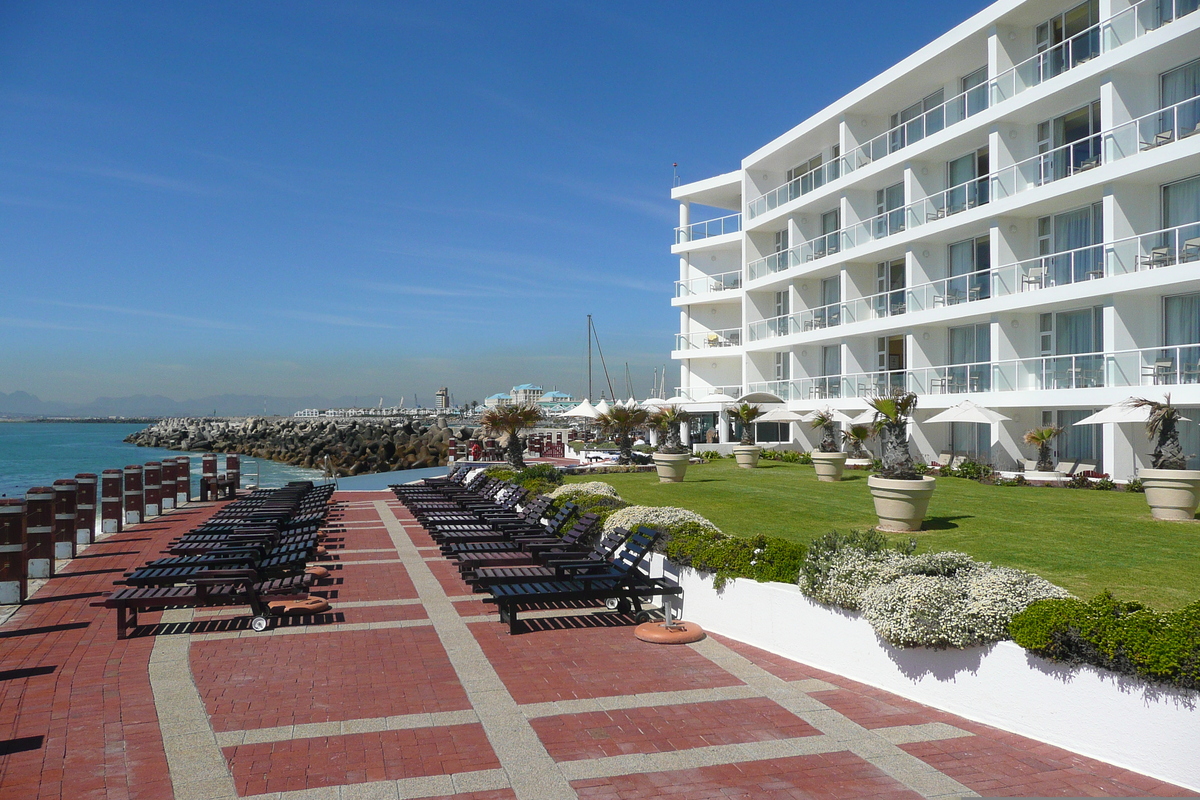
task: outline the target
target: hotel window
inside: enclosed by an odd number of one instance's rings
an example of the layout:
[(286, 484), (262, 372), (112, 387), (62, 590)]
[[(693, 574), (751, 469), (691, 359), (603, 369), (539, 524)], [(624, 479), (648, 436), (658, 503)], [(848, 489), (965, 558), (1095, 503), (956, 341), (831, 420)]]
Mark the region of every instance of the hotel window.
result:
[(840, 209), (835, 209), (821, 214), (821, 235), (814, 248), (814, 258), (820, 258), (828, 254), (838, 253), (840, 249), (839, 235), (840, 227)]
[(989, 162), (988, 149), (986, 147), (947, 162), (947, 190), (944, 210), (947, 215), (988, 203), (989, 196), (988, 188)]
[(1179, 234), (1179, 256), (1186, 261), (1200, 259), (1200, 175), (1163, 186), (1162, 191), (1163, 228), (1174, 228), (1183, 226)]
[(774, 293), (774, 317), (782, 317), (790, 314), (790, 293), (787, 289), (783, 291), (778, 291)]
[(1039, 123), (1037, 130), (1038, 136), (1038, 153), (1043, 154), (1040, 165), (1039, 183), (1048, 183), (1097, 166), (1101, 159), (1101, 114), (1099, 100), (1051, 120)]
[(1156, 8), (1158, 16), (1158, 24), (1161, 25), (1196, 11), (1200, 4), (1200, 0), (1158, 0)]
[(1103, 276), (1103, 215), (1101, 202), (1088, 206), (1038, 220), (1038, 252), (1042, 259), (1038, 268), (1043, 285), (1048, 286), (1062, 285)]
[(1063, 431), (1054, 441), (1055, 458), (1060, 462), (1064, 472), (1078, 462), (1089, 465), (1094, 469), (1102, 468), (1100, 456), (1101, 450), (1101, 425), (1076, 425), (1076, 423), (1093, 413), (1093, 409), (1047, 410), (1042, 411), (1042, 425), (1062, 427)]
[(988, 391), (990, 387), (990, 324), (984, 323), (950, 328), (948, 332), (948, 345), (949, 357), (944, 389), (949, 393)]
[(774, 380), (779, 381), (786, 381), (790, 380), (791, 371), (790, 368), (790, 355), (789, 351), (779, 351), (774, 354)]
[(777, 253), (783, 252), (789, 249), (789, 232), (788, 227), (774, 233), (774, 252)]
[(1164, 349), (1159, 353), (1154, 370), (1154, 383), (1200, 383), (1200, 292), (1163, 297), (1163, 339)]
[(814, 387), (816, 396), (821, 397), (840, 397), (841, 351), (841, 345), (828, 345), (821, 348), (821, 377), (815, 383)]
[(904, 230), (904, 186), (902, 181), (883, 189), (877, 190), (876, 195), (876, 214), (873, 234), (875, 238), (881, 238)]
[(1179, 105), (1174, 112), (1164, 113), (1160, 129), (1180, 138), (1200, 132), (1200, 98), (1200, 69), (1199, 59), (1160, 75), (1160, 89), (1161, 109)]
[(1085, 1), (1037, 26), (1035, 30), (1035, 51), (1043, 56), (1039, 59), (1039, 80), (1045, 80), (1061, 73), (1099, 54), (1099, 30), (1093, 27), (1099, 20), (1098, 0)]
[(947, 305), (976, 300), (990, 297), (991, 280), (990, 273), (990, 239), (987, 235), (955, 243), (948, 246), (949, 279), (946, 286), (945, 301)]
[(890, 120), (889, 153), (914, 143), (944, 128), (944, 112), (941, 108), (944, 101), (944, 89), (939, 89), (921, 100), (897, 113), (892, 114)]
[(836, 326), (840, 324), (840, 276), (836, 276), (822, 279), (820, 283), (820, 306), (815, 313), (815, 326), (821, 328), (829, 326)]
[(904, 258), (877, 264), (877, 284), (875, 300), (875, 312), (877, 317), (895, 316), (906, 312), (906, 264)]
[(1103, 308), (1097, 307), (1064, 312), (1044, 313), (1039, 316), (1039, 346), (1043, 357), (1041, 371), (1041, 388), (1054, 389), (1104, 386), (1103, 325)]
[(969, 117), (984, 110), (988, 107), (987, 83), (987, 69), (986, 65), (960, 79), (960, 91), (962, 98), (959, 103), (961, 117)]

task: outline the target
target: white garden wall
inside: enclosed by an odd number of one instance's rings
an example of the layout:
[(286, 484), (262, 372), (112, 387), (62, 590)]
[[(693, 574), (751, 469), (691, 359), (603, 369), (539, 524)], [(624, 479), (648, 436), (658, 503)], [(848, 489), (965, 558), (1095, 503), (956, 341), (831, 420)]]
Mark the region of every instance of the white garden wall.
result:
[(825, 670), (939, 709), (1200, 791), (1200, 695), (1161, 690), (1090, 667), (1065, 668), (1034, 656), (1011, 641), (965, 650), (896, 649), (876, 636), (869, 623), (857, 613), (824, 606), (804, 597), (797, 586), (740, 579), (730, 582), (720, 594), (713, 589), (711, 578), (690, 570), (679, 570), (657, 555), (651, 567), (657, 575), (664, 569), (683, 586), (683, 617), (711, 631), (779, 655)]

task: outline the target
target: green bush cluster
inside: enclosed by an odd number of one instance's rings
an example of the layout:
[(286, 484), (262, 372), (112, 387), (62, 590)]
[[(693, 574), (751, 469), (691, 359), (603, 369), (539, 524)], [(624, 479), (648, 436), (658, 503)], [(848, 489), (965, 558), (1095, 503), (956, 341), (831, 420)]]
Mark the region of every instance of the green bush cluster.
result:
[(1012, 619), (1009, 626), (1010, 635), (1017, 644), (1049, 660), (1075, 664), (1083, 663), (1183, 689), (1200, 690), (1200, 601), (1171, 612), (1158, 612), (1139, 603), (1118, 600), (1108, 591), (1086, 602), (1075, 599), (1043, 600), (1032, 604)]
[(943, 477), (954, 477), (980, 481), (990, 479), (994, 471), (990, 465), (985, 464), (971, 460), (965, 460), (955, 468), (947, 465), (940, 468), (939, 475)]
[(1144, 493), (1145, 491), (1143, 483), (1140, 478), (1134, 478), (1125, 485), (1125, 491), (1133, 493)]
[(713, 461), (721, 459), (723, 457), (717, 450), (703, 450), (698, 453), (699, 457), (705, 461)]
[(784, 462), (785, 463), (804, 463), (803, 459), (807, 457), (809, 463), (811, 463), (811, 455), (793, 450), (763, 450), (760, 457), (764, 460)]
[(998, 478), (995, 482), (995, 486), (1029, 486), (1028, 482), (1022, 474), (1017, 474), (1016, 476), (1010, 479)]
[(802, 544), (762, 535), (749, 539), (731, 537), (695, 523), (687, 522), (677, 526), (663, 548), (663, 553), (675, 564), (714, 574), (714, 588), (720, 590), (733, 578), (748, 578), (761, 582), (796, 582), (807, 549)]

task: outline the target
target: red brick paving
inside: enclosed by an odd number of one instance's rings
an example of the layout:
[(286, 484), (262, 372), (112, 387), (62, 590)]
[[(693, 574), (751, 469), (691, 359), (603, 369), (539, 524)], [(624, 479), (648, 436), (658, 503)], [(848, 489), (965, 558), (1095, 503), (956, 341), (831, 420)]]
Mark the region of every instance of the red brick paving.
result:
[(328, 597), (335, 606), (338, 600), (358, 602), (397, 599), (416, 599), (418, 594), (402, 563), (371, 564), (335, 564), (331, 576), (335, 584), (314, 587), (313, 593)]
[(556, 761), (567, 761), (639, 753), (663, 752), (718, 745), (753, 742), (819, 735), (819, 731), (769, 699), (751, 698), (657, 707), (639, 708), (535, 718), (531, 722), (540, 739)]
[(714, 639), (776, 677), (786, 681), (792, 681), (813, 678), (829, 679), (838, 677), (787, 659), (769, 652), (720, 635), (710, 634)]
[(571, 782), (582, 800), (639, 800), (643, 798), (675, 797), (690, 800), (745, 798), (756, 800), (871, 798), (886, 800), (921, 797), (856, 755), (847, 751), (823, 754), (674, 771), (622, 776)]
[(500, 764), (478, 723), (414, 730), (402, 730), (335, 736), (236, 746), (224, 748), (239, 794), (248, 795), (386, 780), (392, 780), (499, 768)]
[(311, 634), (200, 641), (193, 641), (190, 654), (193, 675), (216, 731), (223, 731), (429, 712), (461, 710), (471, 707), (432, 626), (397, 629), (316, 632)]
[(506, 625), (486, 621), (469, 626), (496, 671), (518, 703), (530, 703), (654, 692), (699, 689), (736, 685), (743, 683), (691, 649), (679, 647), (669, 648), (642, 642), (633, 637), (628, 627), (568, 629), (509, 636)]
[(436, 561), (427, 562), (428, 566), (447, 596), (456, 596), (472, 594), (474, 590), (463, 581), (460, 573), (456, 565), (450, 561), (439, 557)]

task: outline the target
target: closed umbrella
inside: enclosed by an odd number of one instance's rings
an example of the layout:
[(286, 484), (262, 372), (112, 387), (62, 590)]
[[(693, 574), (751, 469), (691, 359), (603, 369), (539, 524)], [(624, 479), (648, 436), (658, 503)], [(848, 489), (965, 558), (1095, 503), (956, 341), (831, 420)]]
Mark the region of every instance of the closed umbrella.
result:
[(1010, 420), (1011, 419), (995, 411), (978, 405), (968, 400), (966, 400), (929, 418), (926, 422), (964, 422), (984, 424), (992, 424)]

